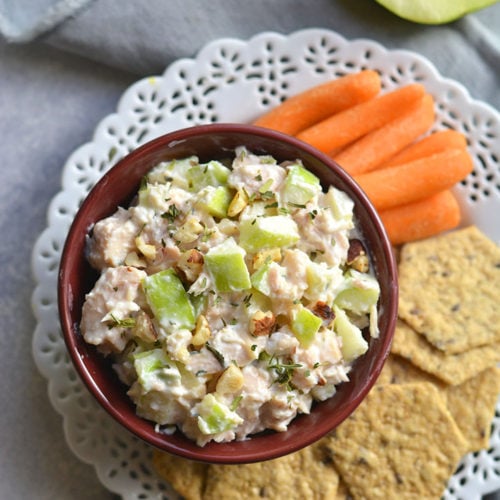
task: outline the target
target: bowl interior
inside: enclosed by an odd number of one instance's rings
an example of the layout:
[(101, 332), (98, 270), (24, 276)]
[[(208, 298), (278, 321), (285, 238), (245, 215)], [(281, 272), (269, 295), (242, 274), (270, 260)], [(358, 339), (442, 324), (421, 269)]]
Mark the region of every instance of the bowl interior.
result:
[[(330, 159), (309, 146), (285, 135), (260, 128), (229, 124), (217, 124), (190, 128), (162, 136), (134, 151), (104, 175), (84, 201), (70, 229), (62, 255), (58, 284), (60, 317), (65, 341), (76, 369), (86, 385), (102, 406), (119, 422), (136, 435), (159, 448), (192, 459), (217, 463), (242, 463), (274, 458), (299, 449), (313, 442), (338, 425), (357, 407), (374, 383), (382, 367), (389, 350), (395, 325), (397, 309), (397, 280), (396, 267), (391, 248), (380, 220), (364, 194), (351, 178)], [(79, 330), (83, 301), (97, 278), (84, 256), (86, 234), (93, 223), (112, 214), (118, 206), (126, 207), (137, 191), (142, 177), (154, 166), (161, 161), (195, 155), (202, 161), (227, 158), (236, 147), (242, 145), (257, 154), (271, 154), (279, 161), (301, 159), (306, 167), (320, 178), (324, 187), (332, 185), (346, 192), (355, 202), (355, 214), (365, 240), (368, 244), (376, 275), (381, 287), (379, 314), (380, 338), (371, 340), (368, 352), (356, 361), (350, 375), (350, 381), (339, 386), (336, 395), (327, 401), (316, 404), (310, 414), (298, 416), (284, 433), (266, 432), (245, 441), (220, 444), (211, 443), (201, 448), (178, 432), (169, 436), (156, 433), (153, 424), (137, 416), (133, 405), (126, 393), (126, 387), (120, 383), (107, 361), (91, 346), (85, 343)]]

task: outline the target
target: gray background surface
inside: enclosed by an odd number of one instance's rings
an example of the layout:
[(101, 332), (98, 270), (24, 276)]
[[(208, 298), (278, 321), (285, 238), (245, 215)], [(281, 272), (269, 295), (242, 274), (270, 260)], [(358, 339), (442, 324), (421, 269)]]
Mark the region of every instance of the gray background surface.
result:
[(241, 2), (236, 0), (134, 1), (94, 0), (82, 11), (47, 34), (26, 45), (13, 45), (0, 40), (0, 161), (2, 176), (0, 183), (0, 262), (2, 274), (0, 281), (0, 379), (4, 392), (0, 423), (0, 500), (35, 499), (107, 499), (115, 497), (101, 486), (91, 466), (81, 463), (66, 446), (61, 417), (53, 410), (47, 396), (47, 384), (34, 365), (31, 354), (31, 341), (35, 323), (30, 304), (33, 282), (30, 265), (32, 246), (45, 225), (48, 204), (60, 188), (61, 169), (67, 157), (79, 146), (90, 139), (95, 126), (105, 116), (113, 111), (123, 91), (142, 76), (161, 72), (173, 59), (192, 56), (206, 43), (215, 38), (231, 36), (245, 39), (261, 31), (272, 30), (284, 33), (307, 27), (331, 28), (349, 39), (360, 37), (371, 38), (390, 48), (408, 48), (429, 58), (442, 74), (463, 83), (473, 96), (500, 109), (500, 4), (446, 26), (433, 27), (416, 25), (394, 17), (371, 0), (284, 0)]

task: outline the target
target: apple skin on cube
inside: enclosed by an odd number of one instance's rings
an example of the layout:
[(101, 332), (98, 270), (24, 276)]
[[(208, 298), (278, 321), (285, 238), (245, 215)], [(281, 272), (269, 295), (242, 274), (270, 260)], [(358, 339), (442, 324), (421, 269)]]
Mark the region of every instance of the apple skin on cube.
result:
[(335, 306), (333, 308), (335, 314), (334, 327), (335, 332), (342, 338), (342, 346), (341, 350), (345, 361), (349, 363), (365, 353), (368, 348), (368, 344), (364, 338), (363, 338), (361, 330), (350, 321), (345, 311)]
[(236, 413), (227, 406), (218, 400), (213, 394), (209, 393), (203, 399), (198, 406), (198, 410), (199, 414), (198, 419), (198, 426), (201, 432), (206, 435), (224, 432), (233, 428), (242, 423), (243, 419)]
[(210, 249), (205, 256), (205, 264), (210, 274), (214, 281), (216, 289), (220, 292), (230, 292), (246, 290), (251, 288), (251, 284), (249, 272), (244, 259), (245, 255), (245, 251), (237, 244), (233, 238), (229, 238), (222, 243)]
[(149, 276), (143, 280), (143, 288), (145, 292), (147, 301), (155, 317), (161, 325), (168, 331), (173, 327), (184, 328), (191, 330), (195, 327), (195, 318), (194, 309), (192, 305), (181, 281), (173, 269), (167, 269)]
[(269, 283), (269, 271), (270, 267), (273, 262), (270, 258), (258, 269), (251, 276), (251, 281), (253, 288), (261, 293), (266, 296), (270, 296), (271, 290)]
[(200, 194), (200, 198), (197, 204), (200, 208), (206, 211), (211, 215), (218, 218), (222, 218), (226, 217), (228, 208), (233, 196), (231, 189), (226, 186), (219, 186), (215, 187), (209, 186), (204, 188)]
[(299, 164), (296, 164), (289, 167), (283, 190), (283, 201), (286, 203), (291, 203), (299, 205), (304, 205), (309, 201), (317, 194), (321, 191), (321, 187), (319, 179), (312, 173)]
[(277, 216), (257, 217), (254, 219), (246, 219), (240, 222), (240, 238), (239, 243), (244, 249), (250, 252), (255, 252), (266, 248), (285, 247), (291, 245), (297, 242), (300, 237), (297, 225), (291, 217), (284, 215), (275, 215)]
[(186, 173), (186, 177), (190, 185), (191, 191), (196, 192), (207, 186), (225, 186), (227, 182), (230, 173), (230, 169), (225, 166), (221, 163), (217, 161), (212, 161), (205, 164), (194, 164)]
[(180, 382), (181, 375), (175, 363), (170, 360), (162, 349), (157, 348), (134, 355), (134, 367), (138, 375), (139, 382), (145, 391), (155, 390), (160, 390), (167, 385), (173, 385)]
[(372, 306), (376, 305), (380, 294), (380, 287), (374, 276), (351, 270), (346, 275), (345, 287), (336, 297), (335, 302), (340, 308), (348, 310), (358, 314), (365, 314), (370, 312)]
[(309, 348), (314, 341), (316, 334), (321, 326), (322, 322), (321, 318), (317, 316), (310, 310), (302, 306), (300, 306), (293, 316), (291, 324), (291, 329), (303, 348)]

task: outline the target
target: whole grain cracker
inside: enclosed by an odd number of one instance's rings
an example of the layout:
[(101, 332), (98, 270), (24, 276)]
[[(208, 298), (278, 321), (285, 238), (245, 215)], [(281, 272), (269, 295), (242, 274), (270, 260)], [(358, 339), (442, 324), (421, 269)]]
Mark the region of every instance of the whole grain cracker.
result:
[(457, 386), (448, 386), (446, 390), (446, 404), (458, 425), (469, 443), (467, 452), (473, 452), (488, 448), (491, 434), (491, 423), (495, 413), (495, 409), (500, 391), (500, 368), (494, 367), (486, 370), (474, 377)]
[(316, 443), (297, 452), (270, 461), (250, 464), (230, 465), (202, 464), (155, 450), (153, 457), (153, 464), (158, 474), (169, 482), (175, 490), (187, 500), (224, 500), (245, 498), (245, 500), (268, 498), (278, 500), (336, 498), (339, 482), (338, 474), (332, 465), (331, 449), (321, 440)]
[(393, 353), (390, 353), (379, 376), (376, 383), (379, 385), (384, 384), (400, 384), (407, 383), (428, 382), (433, 384), (440, 390), (444, 390), (448, 385), (438, 379), (432, 375), (422, 370), (406, 359)]
[(406, 244), (401, 249), (399, 268), (399, 315), (419, 332), (425, 335), (429, 342), (439, 349), (449, 353), (459, 353), (478, 346), (500, 341), (500, 309), (498, 305), (500, 294), (500, 248), (488, 238), (475, 226), (446, 233), (440, 236)]
[(376, 385), (360, 407), (329, 436), (329, 444), (334, 454), (334, 463), (342, 478), (347, 484), (354, 498), (386, 499), (390, 498), (425, 499), (434, 498), (438, 500), (468, 445), (434, 385), (425, 382), (414, 384)]
[(208, 464), (193, 461), (154, 449), (152, 461), (153, 466), (157, 473), (171, 485), (177, 493), (187, 500), (202, 500), (207, 471), (208, 471)]
[(500, 359), (500, 342), (480, 346), (461, 353), (453, 354), (446, 354), (429, 343), (424, 336), (418, 333), (405, 322), (398, 320), (390, 351), (407, 359), (416, 366), (449, 384), (457, 385), (474, 376), (486, 369), (495, 366)]
[(259, 500), (263, 498), (267, 498), (275, 500), (316, 499), (336, 498), (339, 480), (338, 472), (332, 467), (329, 447), (320, 442), (292, 454), (267, 462), (239, 465), (211, 465), (208, 472), (206, 486), (203, 497), (204, 500), (239, 500), (243, 498), (247, 500)]
[(450, 385), (423, 371), (407, 360), (396, 355), (390, 354), (376, 384), (397, 384), (427, 382), (431, 383), (438, 389), (457, 425), (468, 443), (466, 453), (488, 448), (491, 431), (491, 422), (494, 416), (496, 403), (500, 392), (500, 368), (494, 367), (487, 369), (458, 385)]

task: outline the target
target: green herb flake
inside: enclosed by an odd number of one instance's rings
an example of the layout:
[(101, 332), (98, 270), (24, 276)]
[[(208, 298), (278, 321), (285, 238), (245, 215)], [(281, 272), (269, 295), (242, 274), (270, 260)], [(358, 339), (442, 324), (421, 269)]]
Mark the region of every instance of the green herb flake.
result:
[(292, 203), (294, 202), (288, 202), (288, 205), (295, 208), (304, 209), (306, 208), (306, 205), (302, 204)]
[(265, 205), (264, 207), (265, 209), (272, 208), (276, 208), (278, 207), (278, 203), (276, 200), (276, 202), (269, 204)]
[(252, 294), (248, 294), (250, 295), (246, 295), (243, 299), (243, 302), (245, 306), (245, 307), (249, 307), (251, 302), (252, 296)]
[(271, 187), (273, 183), (273, 179), (269, 179), (259, 188), (259, 192), (262, 196), (263, 195), (266, 193), (272, 193), (270, 190)]
[(220, 364), (224, 367), (225, 365), (225, 361), (223, 356), (217, 349), (212, 346), (207, 342), (205, 345), (207, 349), (211, 352)]
[(240, 395), (236, 397), (235, 397), (232, 402), (230, 406), (231, 411), (235, 411), (238, 407), (243, 397), (244, 396)]
[(177, 208), (175, 204), (173, 204), (169, 206), (167, 211), (161, 214), (161, 217), (168, 220), (171, 223), (173, 223), (180, 213), (179, 209)]
[(276, 375), (276, 378), (274, 382), (287, 387), (287, 390), (294, 390), (291, 381), (295, 369), (302, 367), (302, 364), (296, 363), (284, 363), (273, 356), (268, 360), (268, 369), (273, 369)]
[(133, 328), (136, 324), (136, 320), (133, 318), (125, 318), (121, 319), (116, 317), (113, 313), (110, 314), (111, 320), (108, 325), (108, 328), (111, 329), (115, 327), (128, 328)]

